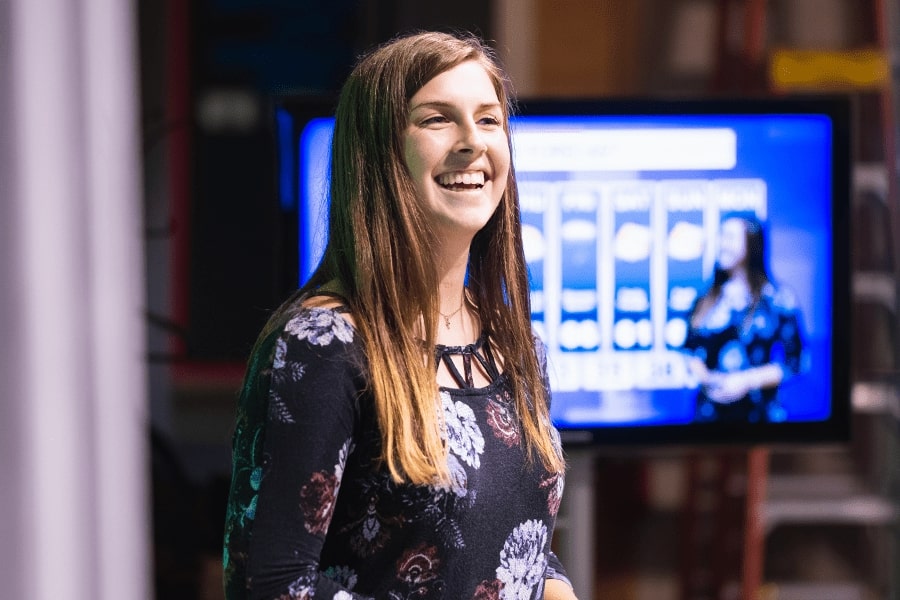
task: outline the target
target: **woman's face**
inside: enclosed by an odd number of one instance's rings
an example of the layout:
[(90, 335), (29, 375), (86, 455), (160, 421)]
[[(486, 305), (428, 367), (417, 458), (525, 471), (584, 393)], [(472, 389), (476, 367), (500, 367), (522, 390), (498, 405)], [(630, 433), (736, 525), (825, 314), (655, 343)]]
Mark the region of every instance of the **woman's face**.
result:
[(722, 224), (720, 234), (718, 263), (721, 268), (727, 271), (731, 271), (737, 266), (745, 262), (747, 252), (746, 241), (746, 227), (742, 220), (735, 218), (726, 219)]
[(487, 71), (476, 61), (466, 61), (428, 81), (410, 100), (408, 123), (405, 134), (404, 156), (418, 196), (439, 234), (462, 233), (471, 237), (485, 225), (496, 209), (505, 190), (510, 166), (510, 155), (502, 107)]

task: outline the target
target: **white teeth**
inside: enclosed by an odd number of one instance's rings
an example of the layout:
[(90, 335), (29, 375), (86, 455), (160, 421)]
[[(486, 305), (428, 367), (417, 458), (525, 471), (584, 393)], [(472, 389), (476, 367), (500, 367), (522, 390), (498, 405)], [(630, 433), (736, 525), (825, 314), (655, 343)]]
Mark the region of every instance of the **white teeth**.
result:
[(461, 185), (484, 185), (485, 178), (483, 172), (480, 171), (476, 172), (456, 172), (443, 174), (437, 177), (437, 181), (441, 186)]

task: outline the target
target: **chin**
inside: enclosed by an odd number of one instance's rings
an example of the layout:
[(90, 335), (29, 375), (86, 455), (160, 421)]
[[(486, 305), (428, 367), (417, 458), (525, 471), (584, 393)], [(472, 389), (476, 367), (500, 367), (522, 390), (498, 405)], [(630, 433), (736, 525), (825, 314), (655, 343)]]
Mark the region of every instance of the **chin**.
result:
[(496, 211), (498, 206), (492, 199), (474, 199), (457, 200), (446, 203), (443, 208), (438, 210), (434, 215), (441, 228), (450, 228), (470, 231), (474, 234), (486, 225)]

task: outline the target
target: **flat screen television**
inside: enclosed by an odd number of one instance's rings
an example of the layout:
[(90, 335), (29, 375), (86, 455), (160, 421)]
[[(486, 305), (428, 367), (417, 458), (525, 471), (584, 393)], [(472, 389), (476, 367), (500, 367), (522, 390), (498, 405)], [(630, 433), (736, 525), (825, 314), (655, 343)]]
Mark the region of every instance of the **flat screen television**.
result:
[[(747, 99), (625, 99), (521, 101), (512, 123), (513, 161), (518, 181), (525, 252), (530, 274), (533, 327), (547, 345), (552, 393), (552, 417), (567, 445), (823, 442), (846, 440), (849, 435), (850, 310), (849, 237), (851, 113), (847, 98), (818, 96)], [(327, 216), (327, 174), (332, 126), (329, 103), (290, 98), (279, 106), (283, 195), (295, 198), (298, 233), (298, 279), (302, 282), (313, 272), (324, 245)], [(754, 287), (728, 278), (727, 255), (743, 250), (769, 278)], [(710, 295), (717, 275), (721, 285)]]

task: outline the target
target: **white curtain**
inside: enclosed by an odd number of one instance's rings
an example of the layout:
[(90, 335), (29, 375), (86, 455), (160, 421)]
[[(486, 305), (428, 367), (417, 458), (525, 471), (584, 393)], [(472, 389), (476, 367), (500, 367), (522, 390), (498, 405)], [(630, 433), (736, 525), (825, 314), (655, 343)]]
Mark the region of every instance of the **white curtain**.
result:
[(142, 310), (144, 296), (138, 122), (138, 83), (135, 5), (127, 0), (0, 0), (0, 279), (0, 501), (0, 596), (12, 598), (87, 600), (151, 598), (150, 570), (145, 344)]

